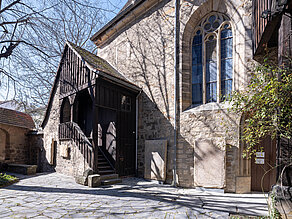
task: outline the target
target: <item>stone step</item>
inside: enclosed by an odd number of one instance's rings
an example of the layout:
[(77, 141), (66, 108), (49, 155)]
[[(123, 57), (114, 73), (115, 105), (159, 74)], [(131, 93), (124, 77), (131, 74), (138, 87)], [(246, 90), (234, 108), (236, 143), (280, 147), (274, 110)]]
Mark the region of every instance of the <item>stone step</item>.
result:
[(116, 172), (113, 170), (100, 170), (97, 172), (101, 175), (106, 175), (113, 174)]
[(123, 182), (122, 181), (122, 180), (118, 178), (119, 179), (113, 179), (103, 180), (101, 181), (101, 185), (111, 185), (119, 183)]
[(100, 178), (102, 180), (117, 179), (118, 179), (118, 174), (109, 174), (107, 175), (101, 175)]
[(37, 166), (38, 165), (34, 165), (18, 164), (8, 164), (8, 171), (10, 172), (17, 173), (25, 175), (34, 175), (36, 174)]
[(107, 165), (100, 166), (99, 164), (98, 169), (103, 169), (101, 170), (107, 169), (111, 169), (112, 170), (111, 166)]
[(98, 164), (103, 163), (104, 163), (108, 164), (109, 163), (105, 160), (98, 160)]

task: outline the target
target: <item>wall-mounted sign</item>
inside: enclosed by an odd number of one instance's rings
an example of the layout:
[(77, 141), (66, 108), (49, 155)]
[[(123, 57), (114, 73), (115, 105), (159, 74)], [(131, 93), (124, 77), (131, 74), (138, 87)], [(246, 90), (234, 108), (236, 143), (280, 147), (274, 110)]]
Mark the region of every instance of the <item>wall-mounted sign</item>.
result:
[(264, 158), (265, 156), (265, 152), (256, 152), (256, 157), (259, 158)]
[(264, 159), (262, 158), (256, 158), (255, 161), (256, 164), (264, 164)]

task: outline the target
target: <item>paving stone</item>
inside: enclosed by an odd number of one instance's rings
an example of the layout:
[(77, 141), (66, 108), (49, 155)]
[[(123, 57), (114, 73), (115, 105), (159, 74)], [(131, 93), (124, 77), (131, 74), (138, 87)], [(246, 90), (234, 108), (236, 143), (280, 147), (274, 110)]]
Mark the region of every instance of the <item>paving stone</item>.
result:
[(237, 208), (242, 214), (267, 215), (267, 208), (266, 201), (263, 194), (249, 194), (243, 195), (218, 193), (207, 191), (197, 191), (194, 189), (188, 189), (174, 188), (168, 185), (160, 185), (154, 182), (149, 182), (142, 179), (134, 178), (125, 178), (121, 184), (112, 186), (107, 188), (89, 188), (75, 183), (73, 178), (56, 173), (51, 174), (38, 174), (34, 177), (24, 178), (19, 182), (13, 185), (1, 189), (0, 196), (0, 216), (6, 218), (22, 218), (26, 217), (45, 218), (86, 218), (180, 218), (228, 218), (229, 213), (234, 212)]

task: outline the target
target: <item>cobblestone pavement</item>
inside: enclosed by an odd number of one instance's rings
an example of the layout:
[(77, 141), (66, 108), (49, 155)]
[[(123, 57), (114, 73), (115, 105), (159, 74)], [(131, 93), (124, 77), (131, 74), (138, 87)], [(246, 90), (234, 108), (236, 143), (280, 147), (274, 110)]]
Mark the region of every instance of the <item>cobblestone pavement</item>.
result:
[(136, 178), (131, 178), (123, 179), (122, 183), (112, 186), (97, 188), (90, 188), (76, 184), (73, 178), (56, 173), (42, 174), (31, 177), (25, 177), (16, 184), (0, 189), (0, 218), (58, 218), (62, 217), (67, 218), (171, 218), (228, 218), (230, 213), (235, 213), (249, 215), (267, 215), (267, 210), (266, 197), (262, 194), (246, 194), (242, 195), (216, 192), (212, 190), (204, 191), (196, 189), (191, 189), (175, 188), (168, 185), (161, 185), (155, 182), (151, 182)]

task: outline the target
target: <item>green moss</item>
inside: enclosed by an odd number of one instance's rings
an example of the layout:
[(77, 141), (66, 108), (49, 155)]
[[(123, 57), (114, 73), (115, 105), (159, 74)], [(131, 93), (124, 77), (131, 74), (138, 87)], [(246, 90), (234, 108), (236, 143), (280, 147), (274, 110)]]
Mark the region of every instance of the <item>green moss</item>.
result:
[(0, 187), (2, 187), (7, 186), (19, 181), (19, 179), (18, 178), (4, 173), (0, 173)]

